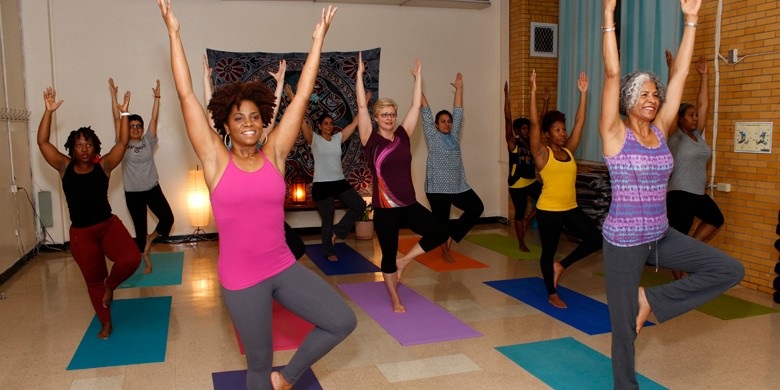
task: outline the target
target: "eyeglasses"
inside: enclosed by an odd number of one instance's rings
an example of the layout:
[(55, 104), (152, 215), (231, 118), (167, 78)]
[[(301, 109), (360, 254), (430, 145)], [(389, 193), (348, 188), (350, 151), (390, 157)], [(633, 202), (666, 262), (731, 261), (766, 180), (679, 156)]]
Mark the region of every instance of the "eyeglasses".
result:
[(397, 117), (397, 113), (380, 113), (379, 115), (380, 117), (385, 119), (389, 118), (393, 118)]
[(143, 125), (141, 124), (130, 124), (129, 127), (131, 129), (143, 129)]

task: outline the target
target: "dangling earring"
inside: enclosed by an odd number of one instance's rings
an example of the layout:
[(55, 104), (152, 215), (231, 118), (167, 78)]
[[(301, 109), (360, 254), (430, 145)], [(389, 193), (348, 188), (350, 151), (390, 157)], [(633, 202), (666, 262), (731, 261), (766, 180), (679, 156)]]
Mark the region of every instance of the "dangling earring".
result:
[(223, 139), (224, 144), (228, 150), (231, 150), (232, 148), (232, 141), (230, 138), (230, 137), (229, 133), (226, 133)]
[(264, 131), (263, 133), (264, 137), (262, 141), (260, 141), (257, 143), (257, 147), (260, 148), (267, 142), (268, 138), (268, 136), (266, 132)]

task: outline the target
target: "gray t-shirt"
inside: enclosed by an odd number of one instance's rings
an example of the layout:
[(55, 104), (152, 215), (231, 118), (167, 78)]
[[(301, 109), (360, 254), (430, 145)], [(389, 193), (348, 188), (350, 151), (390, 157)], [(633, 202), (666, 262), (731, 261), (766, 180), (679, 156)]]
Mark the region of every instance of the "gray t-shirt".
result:
[(668, 145), (674, 159), (674, 167), (668, 185), (668, 191), (679, 190), (699, 195), (704, 195), (706, 188), (707, 178), (706, 165), (712, 154), (712, 151), (703, 138), (699, 129), (693, 132), (697, 140), (695, 141), (681, 130), (678, 129), (668, 140)]
[(158, 174), (153, 156), (153, 150), (158, 141), (158, 137), (151, 137), (147, 131), (140, 141), (136, 141), (130, 140), (125, 153), (122, 166), (124, 189), (125, 192), (140, 192), (149, 190), (158, 184)]

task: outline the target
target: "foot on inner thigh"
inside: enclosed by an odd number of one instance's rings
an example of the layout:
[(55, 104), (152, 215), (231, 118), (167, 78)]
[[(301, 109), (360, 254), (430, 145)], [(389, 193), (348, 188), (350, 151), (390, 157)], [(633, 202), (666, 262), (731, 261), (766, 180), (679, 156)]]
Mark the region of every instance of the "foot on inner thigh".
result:
[(149, 253), (143, 253), (142, 256), (145, 263), (145, 268), (143, 272), (144, 274), (148, 274), (152, 273), (153, 269), (152, 264)]
[(636, 320), (636, 333), (639, 334), (651, 312), (651, 308), (647, 300), (644, 288), (639, 286), (638, 296), (638, 300), (639, 306), (638, 314)]
[(102, 324), (102, 328), (100, 332), (97, 335), (97, 337), (104, 340), (109, 338), (109, 337), (112, 332), (112, 324), (110, 320)]
[(273, 390), (292, 390), (292, 385), (288, 383), (286, 379), (277, 371), (273, 371), (271, 374), (271, 382)]
[(557, 288), (560, 277), (565, 270), (565, 269), (559, 262), (555, 261), (553, 263), (554, 273), (554, 277), (553, 282), (555, 287)]
[(331, 243), (334, 247), (335, 245), (338, 237), (334, 232), (331, 237)]
[(549, 297), (548, 302), (552, 305), (557, 308), (563, 309), (567, 308), (567, 306), (564, 301), (560, 299), (560, 297), (556, 294), (551, 294), (553, 295), (549, 295)]

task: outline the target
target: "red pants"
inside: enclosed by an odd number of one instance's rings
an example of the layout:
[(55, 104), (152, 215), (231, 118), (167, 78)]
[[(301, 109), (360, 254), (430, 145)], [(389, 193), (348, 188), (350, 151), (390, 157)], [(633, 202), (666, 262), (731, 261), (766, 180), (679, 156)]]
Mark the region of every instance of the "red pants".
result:
[[(101, 323), (111, 320), (110, 309), (103, 306), (103, 298), (106, 287), (115, 289), (135, 272), (139, 265), (141, 260), (140, 252), (133, 239), (121, 221), (117, 216), (113, 215), (103, 222), (83, 228), (70, 227), (70, 244), (71, 252), (83, 275), (93, 307)], [(114, 263), (109, 274), (105, 259), (106, 257)]]

